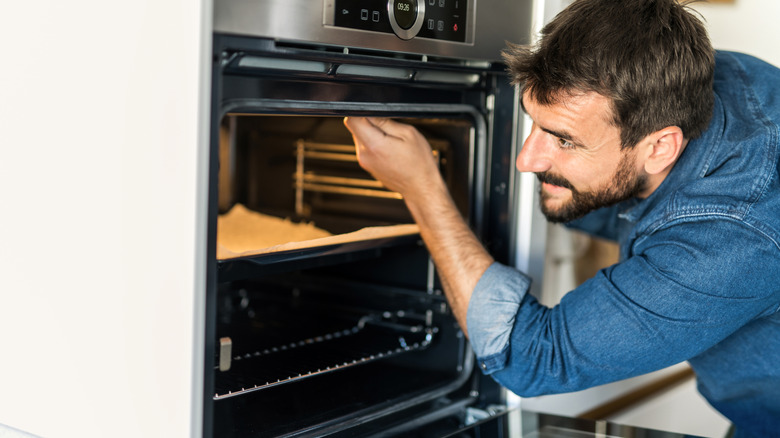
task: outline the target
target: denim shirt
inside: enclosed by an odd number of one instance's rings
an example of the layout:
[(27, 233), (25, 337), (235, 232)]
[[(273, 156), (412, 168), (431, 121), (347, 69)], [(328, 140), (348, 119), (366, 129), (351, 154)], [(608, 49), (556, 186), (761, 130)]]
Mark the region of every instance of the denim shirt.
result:
[(687, 360), (696, 372), (699, 390), (712, 405), (736, 424), (739, 436), (778, 436), (780, 429), (780, 189), (777, 160), (780, 155), (780, 70), (747, 55), (719, 51), (716, 55), (714, 112), (709, 127), (702, 136), (690, 142), (662, 184), (647, 199), (635, 199), (592, 212), (570, 226), (620, 243), (621, 262), (605, 269), (569, 293), (553, 308), (544, 307), (527, 292), (531, 280), (520, 271), (495, 263), (484, 273), (473, 292), (467, 315), (467, 327), (481, 370), (518, 395), (526, 396), (575, 391), (657, 370)]

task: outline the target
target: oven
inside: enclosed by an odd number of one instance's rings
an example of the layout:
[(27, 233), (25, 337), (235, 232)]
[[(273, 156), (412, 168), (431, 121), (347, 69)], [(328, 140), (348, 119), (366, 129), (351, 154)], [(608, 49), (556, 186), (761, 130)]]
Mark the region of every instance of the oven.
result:
[(427, 137), (458, 209), (497, 260), (512, 264), (516, 215), (513, 159), (521, 133), (515, 88), (511, 86), (499, 56), (505, 40), (522, 43), (530, 39), (532, 7), (530, 0), (216, 0), (214, 15), (206, 319), (204, 433), (208, 437), (315, 436), (443, 436), (504, 408), (503, 391), (476, 369), (471, 349), (452, 316), (438, 280), (435, 267), (399, 194), (389, 191), (359, 167), (344, 116), (388, 116), (415, 126)]

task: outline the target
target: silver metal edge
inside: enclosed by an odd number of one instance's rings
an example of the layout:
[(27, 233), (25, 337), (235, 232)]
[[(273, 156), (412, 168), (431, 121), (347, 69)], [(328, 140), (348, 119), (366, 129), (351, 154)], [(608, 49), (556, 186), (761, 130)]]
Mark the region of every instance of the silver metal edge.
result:
[(532, 36), (533, 6), (534, 0), (469, 0), (466, 42), (454, 42), (415, 37), (409, 40), (403, 40), (394, 34), (333, 27), (335, 0), (216, 0), (214, 6), (214, 31), (218, 33), (260, 37), (295, 43), (303, 43), (350, 48), (356, 48), (454, 58), (464, 60), (501, 61), (501, 52), (506, 46), (506, 41), (528, 45)]
[(210, 143), (211, 125), (211, 66), (213, 11), (213, 0), (200, 0), (199, 5), (201, 13), (199, 51), (200, 65), (197, 116), (199, 123), (197, 136), (196, 171), (197, 179), (196, 186), (195, 243), (193, 260), (195, 271), (193, 296), (192, 333), (193, 346), (192, 357), (192, 396), (190, 404), (190, 437), (200, 437), (204, 435), (205, 393), (205, 350), (202, 346), (206, 344), (206, 298), (208, 285), (206, 275), (208, 260), (208, 210)]

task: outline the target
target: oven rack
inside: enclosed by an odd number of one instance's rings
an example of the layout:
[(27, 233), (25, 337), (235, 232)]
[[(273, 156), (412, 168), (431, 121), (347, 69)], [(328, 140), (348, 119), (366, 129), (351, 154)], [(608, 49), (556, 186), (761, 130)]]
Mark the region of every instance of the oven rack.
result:
[(215, 401), (313, 377), (355, 366), (369, 363), (428, 348), (433, 341), (438, 328), (431, 325), (430, 315), (425, 316), (409, 315), (401, 311), (394, 313), (386, 312), (381, 315), (369, 315), (364, 317), (353, 327), (323, 335), (232, 357), (229, 371), (221, 371), (215, 366)]
[[(326, 164), (347, 163), (355, 169), (359, 169), (355, 146), (351, 144), (336, 144), (319, 142), (303, 138), (296, 140), (295, 147), (296, 169), (292, 176), (295, 193), (295, 210), (297, 215), (301, 217), (309, 217), (312, 207), (305, 202), (305, 193), (331, 194), (390, 200), (403, 200), (401, 193), (387, 189), (381, 182), (371, 177), (367, 172), (359, 170), (361, 177), (349, 176), (342, 171), (332, 174), (328, 174), (334, 170), (312, 164), (315, 163)], [(440, 139), (428, 139), (434, 158), (441, 172), (442, 164), (447, 160), (441, 155), (451, 147), (448, 142)], [(319, 170), (310, 170), (311, 166)]]
[(296, 143), (296, 170), (293, 177), (296, 194), (296, 214), (303, 217), (308, 209), (304, 205), (304, 193), (309, 192), (315, 192), (399, 200), (403, 198), (400, 194), (386, 189), (382, 183), (372, 178), (366, 174), (364, 178), (322, 174), (315, 171), (307, 170), (307, 163), (313, 161), (337, 163), (352, 163), (357, 168), (358, 161), (354, 145), (324, 143), (300, 139)]

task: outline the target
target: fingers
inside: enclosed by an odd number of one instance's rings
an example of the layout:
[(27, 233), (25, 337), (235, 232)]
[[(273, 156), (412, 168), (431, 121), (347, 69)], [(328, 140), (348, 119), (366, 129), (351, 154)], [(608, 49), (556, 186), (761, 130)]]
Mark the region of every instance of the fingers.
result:
[(385, 118), (346, 117), (344, 121), (345, 126), (350, 130), (354, 137), (362, 143), (372, 144), (381, 140), (388, 135), (387, 129), (392, 127), (395, 122)]
[(384, 136), (388, 136), (406, 140), (413, 128), (407, 124), (398, 122), (390, 118), (374, 117), (370, 118), (362, 117), (345, 117), (344, 123), (353, 133), (358, 132), (362, 134), (371, 135), (380, 133)]
[(381, 128), (382, 122), (376, 121), (372, 122), (371, 120), (364, 117), (345, 117), (344, 124), (352, 134), (356, 148), (356, 152), (359, 164), (368, 171), (372, 172), (370, 163), (372, 160), (370, 157), (376, 149), (381, 148), (380, 145), (385, 145), (388, 139), (386, 135)]
[(405, 197), (426, 186), (429, 179), (439, 175), (430, 146), (424, 136), (413, 126), (385, 118), (347, 117), (343, 123), (351, 131), (356, 147), (356, 153), (359, 165), (391, 190), (399, 192)]
[(389, 129), (390, 131), (393, 127), (393, 125), (397, 123), (392, 120), (388, 118), (366, 118), (365, 120), (370, 124), (376, 128), (387, 134)]

